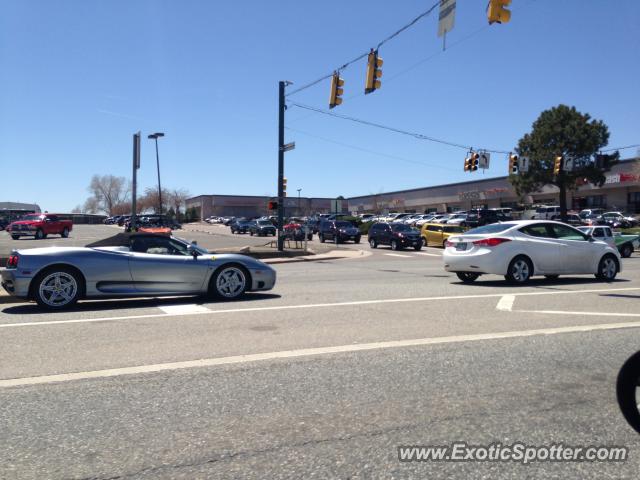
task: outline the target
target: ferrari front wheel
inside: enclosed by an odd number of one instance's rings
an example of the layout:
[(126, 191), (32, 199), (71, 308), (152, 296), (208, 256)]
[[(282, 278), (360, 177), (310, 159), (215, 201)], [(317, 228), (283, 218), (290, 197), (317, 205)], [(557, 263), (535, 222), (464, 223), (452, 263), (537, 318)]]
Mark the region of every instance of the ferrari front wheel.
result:
[(238, 265), (228, 265), (222, 267), (213, 274), (210, 291), (215, 297), (226, 300), (233, 300), (242, 296), (249, 287), (249, 277), (245, 269)]

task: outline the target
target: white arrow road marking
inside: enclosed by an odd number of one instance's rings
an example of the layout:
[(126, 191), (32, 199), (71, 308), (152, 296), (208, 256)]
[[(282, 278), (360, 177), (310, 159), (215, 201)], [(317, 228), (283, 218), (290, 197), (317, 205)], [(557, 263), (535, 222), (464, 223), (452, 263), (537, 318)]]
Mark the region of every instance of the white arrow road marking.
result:
[(640, 322), (599, 324), (541, 329), (465, 335), (357, 344), (324, 347), (241, 355), (176, 362), (145, 365), (110, 369), (0, 380), (0, 388), (54, 383), (96, 378), (116, 377), (120, 376), (151, 373), (184, 369), (210, 367), (226, 365), (294, 358), (394, 348), (423, 346), (454, 343), (514, 338), (543, 335), (550, 335), (632, 328), (640, 328)]
[(502, 311), (511, 311), (515, 300), (515, 295), (505, 295), (500, 298), (500, 299), (497, 305), (496, 304), (496, 309)]

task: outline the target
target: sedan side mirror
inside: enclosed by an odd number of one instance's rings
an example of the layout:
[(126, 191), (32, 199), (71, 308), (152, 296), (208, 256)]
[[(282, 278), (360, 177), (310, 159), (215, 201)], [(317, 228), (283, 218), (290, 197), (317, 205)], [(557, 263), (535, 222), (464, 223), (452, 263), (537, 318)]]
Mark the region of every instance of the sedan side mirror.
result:
[(191, 254), (194, 259), (198, 256), (200, 255), (200, 254), (195, 246), (195, 244), (191, 244), (187, 246), (187, 251)]

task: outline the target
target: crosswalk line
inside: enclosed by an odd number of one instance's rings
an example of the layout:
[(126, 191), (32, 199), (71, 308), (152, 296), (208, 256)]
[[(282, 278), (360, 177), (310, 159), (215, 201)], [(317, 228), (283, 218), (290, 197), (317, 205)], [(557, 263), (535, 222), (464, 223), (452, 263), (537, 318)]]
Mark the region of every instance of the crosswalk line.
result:
[(211, 311), (202, 305), (192, 304), (180, 304), (176, 305), (172, 305), (162, 306), (158, 308), (168, 314), (177, 314), (181, 315), (195, 313), (203, 313)]
[(390, 256), (398, 257), (411, 258), (411, 255), (401, 254), (389, 253), (385, 253), (385, 255)]

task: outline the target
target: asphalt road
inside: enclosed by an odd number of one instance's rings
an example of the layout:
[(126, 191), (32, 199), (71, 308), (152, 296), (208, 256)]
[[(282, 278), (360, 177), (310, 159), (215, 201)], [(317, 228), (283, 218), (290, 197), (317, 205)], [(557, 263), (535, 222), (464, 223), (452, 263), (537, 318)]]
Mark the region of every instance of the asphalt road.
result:
[[(625, 424), (615, 404), (615, 377), (624, 360), (640, 347), (640, 255), (623, 260), (624, 271), (616, 282), (602, 283), (588, 276), (533, 281), (528, 287), (509, 287), (498, 277), (483, 277), (473, 285), (464, 285), (442, 269), (439, 248), (420, 252), (377, 249), (367, 258), (278, 265), (278, 284), (272, 293), (254, 294), (240, 302), (218, 303), (199, 298), (84, 302), (68, 313), (44, 314), (28, 303), (0, 306), (0, 478), (535, 478), (638, 478), (640, 438)], [(542, 462), (526, 465), (510, 462), (398, 462), (398, 445), (445, 445), (460, 441), (476, 445), (524, 443), (539, 446), (561, 443), (574, 446), (605, 445), (626, 446), (631, 450), (627, 462)]]

